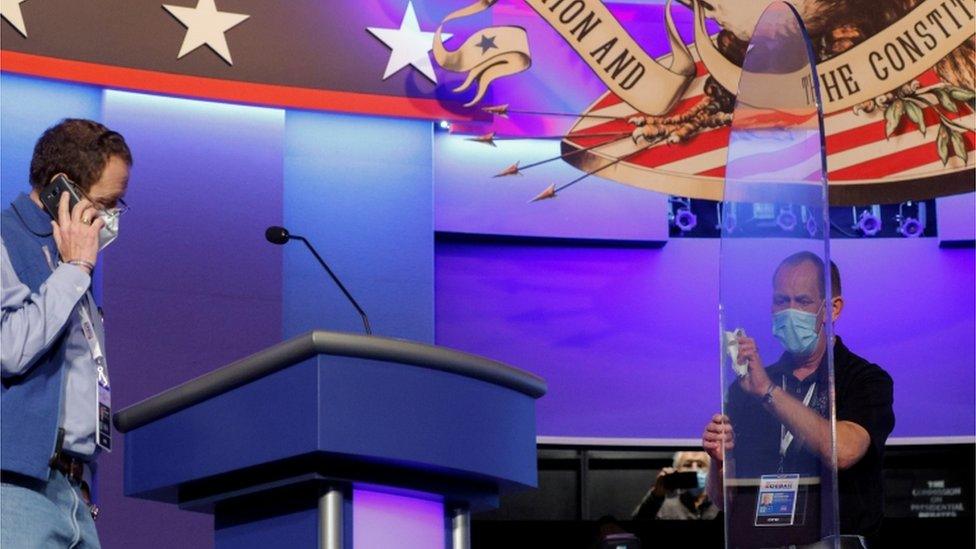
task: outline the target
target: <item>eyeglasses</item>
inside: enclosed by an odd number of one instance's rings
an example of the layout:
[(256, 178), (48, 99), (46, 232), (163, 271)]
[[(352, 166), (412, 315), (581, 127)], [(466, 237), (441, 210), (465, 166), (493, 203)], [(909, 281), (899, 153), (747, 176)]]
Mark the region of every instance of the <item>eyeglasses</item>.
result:
[(114, 214), (120, 216), (130, 210), (130, 208), (126, 202), (121, 198), (117, 199), (117, 204), (115, 208), (106, 208), (106, 212), (107, 211), (111, 213), (113, 209), (115, 210)]
[(86, 192), (79, 188), (77, 188), (81, 195), (99, 209), (111, 215), (120, 216), (130, 210), (129, 205), (121, 198), (117, 199), (115, 207), (108, 207), (102, 203), (91, 198)]

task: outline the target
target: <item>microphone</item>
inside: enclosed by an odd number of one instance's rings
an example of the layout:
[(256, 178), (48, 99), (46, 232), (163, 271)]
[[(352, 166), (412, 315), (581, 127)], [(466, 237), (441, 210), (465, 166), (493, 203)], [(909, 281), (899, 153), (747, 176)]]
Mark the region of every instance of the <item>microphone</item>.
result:
[(293, 239), (302, 241), (310, 251), (360, 315), (367, 335), (372, 334), (367, 315), (341, 282), (305, 237), (290, 234), (288, 230), (279, 226), (272, 226), (267, 228), (265, 235), (266, 239), (271, 243), (278, 245), (282, 245)]
[(281, 245), (287, 242), (290, 238), (290, 234), (285, 228), (277, 226), (272, 226), (267, 228), (265, 235), (266, 239), (273, 244)]

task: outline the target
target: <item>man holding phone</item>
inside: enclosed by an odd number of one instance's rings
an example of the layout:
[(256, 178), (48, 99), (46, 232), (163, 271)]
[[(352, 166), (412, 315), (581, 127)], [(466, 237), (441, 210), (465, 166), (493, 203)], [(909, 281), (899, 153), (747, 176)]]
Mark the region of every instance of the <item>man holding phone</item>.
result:
[(98, 453), (111, 449), (110, 390), (101, 317), (91, 293), (91, 277), (101, 250), (118, 236), (118, 217), (127, 209), (123, 200), (133, 159), (123, 136), (91, 120), (67, 119), (45, 131), (36, 144), (30, 168), (31, 193), (21, 195), (0, 214), (0, 268), (2, 272), (2, 319), (0, 325), (0, 375), (2, 379), (0, 410), (0, 545), (12, 547), (100, 547), (93, 519), (98, 514), (89, 489)]

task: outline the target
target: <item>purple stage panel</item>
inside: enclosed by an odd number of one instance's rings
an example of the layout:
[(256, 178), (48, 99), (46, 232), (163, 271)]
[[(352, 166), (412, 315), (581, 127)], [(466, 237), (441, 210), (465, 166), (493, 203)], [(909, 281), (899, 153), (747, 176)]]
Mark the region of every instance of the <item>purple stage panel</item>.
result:
[(537, 403), (538, 434), (550, 436), (670, 438), (696, 436), (719, 405), (716, 280), (718, 244), (717, 240), (691, 240), (659, 249), (556, 248), (495, 245), (438, 244), (437, 260), (437, 343), (495, 358), (544, 377), (549, 384), (549, 393)]
[[(119, 409), (280, 341), (281, 329), (281, 249), (264, 241), (264, 227), (281, 223), (284, 111), (111, 91), (104, 92), (103, 121), (126, 137), (135, 158), (126, 199), (132, 209), (120, 219), (120, 237), (104, 253), (104, 300), (108, 363), (113, 384), (113, 409)], [(116, 436), (116, 450), (99, 460), (102, 514), (98, 526), (105, 547), (138, 547), (153, 544), (172, 547), (212, 547), (213, 518), (209, 515), (183, 512), (174, 507), (122, 496), (123, 437)]]
[(402, 549), (443, 549), (446, 545), (445, 511), (443, 502), (434, 495), (418, 494), (410, 495), (380, 491), (379, 487), (372, 488), (365, 486), (354, 488), (352, 499), (353, 540), (352, 549), (385, 549), (394, 547)]
[(844, 240), (831, 242), (832, 257), (841, 270), (845, 309), (835, 326), (835, 331), (854, 352), (882, 366), (892, 375), (894, 381), (895, 437), (976, 436), (976, 292), (976, 256), (973, 249), (939, 249), (939, 238), (919, 239)]
[[(546, 436), (698, 439), (706, 422), (720, 407), (718, 332), (717, 239), (674, 239), (661, 250), (585, 248), (439, 243), (437, 251), (436, 305), (437, 343), (498, 359), (543, 376), (551, 390), (538, 404), (538, 435)], [(854, 352), (883, 367), (894, 377), (896, 425), (894, 437), (972, 436), (976, 431), (976, 400), (972, 389), (976, 382), (976, 268), (973, 249), (940, 249), (938, 239), (883, 239), (832, 241), (832, 256), (841, 271), (846, 306), (834, 330)], [(771, 289), (771, 270), (780, 257), (774, 251), (757, 259), (756, 285), (747, 299), (769, 302)], [(769, 325), (751, 328), (766, 360), (773, 360), (778, 350)]]
[(965, 194), (945, 197), (936, 199), (938, 230), (939, 239), (943, 241), (951, 241), (972, 240), (976, 239), (976, 193), (969, 193)]
[[(297, 111), (288, 111), (285, 124), (284, 189), (284, 226), (309, 240), (369, 316), (373, 333), (428, 343), (433, 341), (433, 263), (434, 247), (431, 145), (432, 126), (430, 122)], [(303, 244), (296, 241), (283, 247), (282, 334), (286, 339), (315, 328), (360, 333), (364, 328), (360, 317)]]

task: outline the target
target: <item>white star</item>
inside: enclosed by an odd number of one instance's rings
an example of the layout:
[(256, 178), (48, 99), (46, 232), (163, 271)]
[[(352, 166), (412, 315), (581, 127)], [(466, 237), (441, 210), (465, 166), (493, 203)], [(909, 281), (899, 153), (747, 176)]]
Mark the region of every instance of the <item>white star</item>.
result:
[(224, 33), (250, 17), (249, 15), (217, 11), (214, 0), (199, 0), (196, 8), (168, 5), (162, 5), (166, 10), (188, 28), (178, 55), (178, 59), (199, 47), (205, 44), (224, 59), (227, 63), (232, 65), (231, 57)]
[[(391, 49), (391, 54), (383, 76), (383, 81), (406, 66), (411, 65), (419, 71), (432, 82), (436, 84), (437, 80), (429, 55), (433, 45), (434, 32), (421, 32), (412, 2), (408, 1), (406, 11), (400, 25), (399, 29), (391, 29), (368, 27), (367, 31), (376, 37)], [(447, 40), (453, 35), (448, 33), (442, 33), (442, 40)]]
[(20, 6), (25, 0), (0, 0), (0, 16), (5, 19), (26, 38), (27, 33)]

